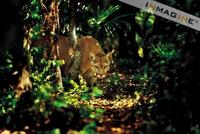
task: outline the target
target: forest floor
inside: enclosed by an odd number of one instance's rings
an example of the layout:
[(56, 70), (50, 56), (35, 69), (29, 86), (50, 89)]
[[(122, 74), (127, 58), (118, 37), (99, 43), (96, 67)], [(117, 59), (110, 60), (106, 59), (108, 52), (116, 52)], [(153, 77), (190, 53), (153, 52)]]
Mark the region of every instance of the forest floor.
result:
[[(113, 73), (111, 77), (113, 78), (116, 83), (112, 83), (110, 88), (107, 84), (100, 85), (105, 89), (104, 92), (104, 96), (103, 96), (99, 98), (93, 98), (88, 101), (87, 104), (91, 106), (91, 107), (98, 108), (105, 110), (105, 111), (101, 119), (97, 122), (96, 132), (102, 134), (131, 134), (136, 132), (139, 133), (141, 128), (148, 119), (150, 115), (150, 113), (148, 113), (148, 110), (144, 110), (152, 99), (155, 94), (155, 91), (154, 93), (150, 93), (144, 94), (140, 92), (139, 93), (137, 88), (141, 89), (141, 85), (142, 87), (146, 87), (148, 82), (144, 82), (143, 85), (140, 84), (133, 80), (134, 76), (129, 73), (125, 72), (123, 73)], [(145, 112), (145, 114), (141, 113)]]
[[(95, 129), (96, 133), (105, 134), (131, 134), (136, 132), (135, 130), (139, 129), (144, 125), (144, 121), (151, 115), (147, 112), (149, 111), (144, 109), (149, 106), (145, 106), (146, 104), (148, 105), (152, 100), (154, 93), (142, 94), (144, 93), (139, 92), (138, 87), (141, 89), (141, 83), (135, 84), (138, 83), (132, 80), (134, 76), (129, 73), (114, 73), (109, 77), (111, 77), (108, 82), (111, 84), (105, 83), (100, 83), (102, 89), (104, 89), (103, 92), (104, 92), (103, 96), (95, 98), (91, 98), (91, 99), (80, 103), (85, 104), (93, 108), (98, 108), (104, 110), (103, 114), (99, 119), (95, 121), (96, 125)], [(17, 131), (1, 130), (0, 128), (0, 134), (16, 134), (18, 133), (22, 134), (26, 134), (28, 132), (26, 131)], [(69, 134), (78, 134), (79, 130), (75, 130), (72, 128), (66, 133)], [(89, 119), (84, 119), (85, 118), (82, 119), (85, 125), (91, 122), (91, 120)], [(147, 82), (144, 82), (142, 86), (147, 86)]]
[(96, 131), (99, 133), (104, 133), (123, 134), (132, 133), (132, 129), (136, 127), (138, 126), (136, 125), (142, 125), (140, 124), (139, 123), (139, 119), (137, 124), (132, 120), (134, 120), (132, 116), (133, 116), (132, 113), (133, 113), (132, 109), (136, 102), (130, 96), (124, 95), (124, 98), (116, 99), (110, 99), (110, 100), (102, 98), (97, 99), (93, 99), (89, 101), (90, 105), (94, 106), (92, 107), (100, 108), (105, 110), (105, 112), (102, 118), (102, 120), (100, 120), (97, 126)]

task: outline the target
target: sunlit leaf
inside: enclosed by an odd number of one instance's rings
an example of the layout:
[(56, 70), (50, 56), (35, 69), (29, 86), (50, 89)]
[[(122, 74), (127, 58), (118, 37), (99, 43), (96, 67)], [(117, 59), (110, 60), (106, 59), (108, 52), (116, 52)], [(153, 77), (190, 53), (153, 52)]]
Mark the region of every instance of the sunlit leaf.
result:
[(84, 94), (81, 96), (81, 100), (89, 100), (90, 96), (88, 94)]
[(10, 65), (7, 65), (8, 70), (9, 69), (13, 68), (13, 64), (8, 64)]
[(152, 100), (151, 98), (149, 102), (152, 104), (155, 104), (156, 100), (155, 98), (152, 98)]
[(54, 101), (53, 104), (53, 106), (58, 107), (56, 108), (67, 107), (66, 105), (67, 104), (62, 101), (56, 100), (58, 101)]
[(139, 57), (143, 58), (144, 57), (143, 48), (141, 47), (138, 48), (138, 53)]
[(94, 122), (92, 122), (88, 124), (83, 128), (84, 129), (80, 131), (80, 134), (96, 134), (95, 130), (96, 126), (96, 123)]
[(94, 113), (93, 113), (89, 115), (90, 118), (95, 119), (96, 118), (96, 114)]
[(97, 87), (93, 87), (92, 94), (92, 96), (98, 97), (103, 95), (103, 91)]
[(92, 27), (99, 25), (99, 26), (103, 23), (104, 23), (107, 18), (112, 14), (117, 11), (120, 7), (121, 6), (118, 5), (114, 6), (110, 6), (107, 8), (106, 6), (104, 9), (100, 10), (100, 9), (98, 6), (96, 16), (88, 20), (88, 24)]
[(135, 40), (138, 45), (141, 46), (143, 44), (143, 40), (141, 36), (136, 32), (135, 36)]
[[(150, 30), (152, 30), (152, 27), (155, 21), (155, 16), (154, 15), (150, 15), (148, 18), (147, 22), (146, 23), (146, 27)], [(150, 31), (149, 30), (149, 32), (150, 32)]]
[(41, 18), (39, 14), (33, 12), (31, 15), (32, 18), (35, 19), (40, 19)]
[(155, 21), (155, 16), (154, 15), (150, 15), (148, 19), (149, 22), (153, 25)]
[(32, 5), (36, 5), (37, 4), (37, 0), (32, 0), (31, 3)]
[(56, 129), (51, 130), (51, 134), (61, 134), (61, 132), (59, 128), (54, 128)]
[(96, 109), (96, 113), (97, 113), (101, 114), (105, 112), (105, 110), (98, 108)]
[(139, 26), (143, 27), (143, 21), (142, 17), (138, 16), (135, 17), (136, 22)]
[(88, 20), (88, 23), (90, 27), (93, 27), (97, 25), (97, 23), (95, 19), (96, 18), (92, 18)]
[(3, 114), (7, 114), (6, 113), (5, 107), (2, 107), (1, 111)]

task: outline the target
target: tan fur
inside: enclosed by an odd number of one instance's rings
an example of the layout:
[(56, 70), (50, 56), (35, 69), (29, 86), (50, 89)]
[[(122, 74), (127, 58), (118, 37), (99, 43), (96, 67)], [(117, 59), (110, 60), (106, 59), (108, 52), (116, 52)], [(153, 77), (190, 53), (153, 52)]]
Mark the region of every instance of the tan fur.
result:
[[(106, 75), (109, 70), (113, 51), (107, 54), (106, 55), (100, 46), (98, 41), (91, 36), (83, 36), (85, 37), (78, 38), (77, 43), (80, 49), (81, 53), (81, 59), (80, 72), (84, 79), (86, 79), (86, 80), (89, 85), (93, 85), (95, 79), (100, 79), (105, 78)], [(59, 58), (64, 60), (65, 61), (65, 65), (62, 68), (62, 72), (64, 72), (67, 76), (68, 74), (69, 66), (69, 62), (73, 54), (73, 49), (71, 48), (70, 47), (68, 38), (63, 36), (59, 36), (58, 40), (59, 52)], [(47, 43), (42, 43), (45, 44)]]

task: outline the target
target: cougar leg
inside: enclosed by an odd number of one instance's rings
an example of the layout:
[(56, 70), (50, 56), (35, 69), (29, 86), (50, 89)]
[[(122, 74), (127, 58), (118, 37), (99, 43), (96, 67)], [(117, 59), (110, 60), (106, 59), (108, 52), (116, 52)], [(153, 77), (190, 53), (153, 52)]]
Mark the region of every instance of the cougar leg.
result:
[(86, 80), (87, 86), (90, 86), (88, 87), (92, 88), (94, 84), (94, 77), (92, 72), (89, 68), (85, 73), (82, 74), (83, 78)]

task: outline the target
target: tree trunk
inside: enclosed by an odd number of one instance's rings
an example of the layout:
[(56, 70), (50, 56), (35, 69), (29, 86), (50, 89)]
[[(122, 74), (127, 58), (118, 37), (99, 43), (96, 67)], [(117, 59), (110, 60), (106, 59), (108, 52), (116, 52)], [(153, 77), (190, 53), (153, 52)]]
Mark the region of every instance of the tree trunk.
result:
[(81, 53), (79, 48), (77, 44), (76, 27), (76, 20), (77, 6), (78, 2), (75, 0), (70, 0), (70, 4), (69, 7), (70, 11), (70, 15), (69, 19), (70, 17), (69, 32), (69, 42), (71, 49), (72, 47), (73, 52), (71, 53), (71, 57), (69, 63), (70, 64), (71, 64), (70, 68), (68, 68), (68, 73), (71, 79), (77, 79), (78, 76), (80, 72)]
[(69, 38), (70, 44), (72, 48), (76, 48), (77, 43), (76, 38), (76, 17), (77, 5), (77, 1), (75, 0), (70, 0), (69, 11), (70, 9), (70, 15), (69, 19), (70, 17), (69, 32)]
[[(58, 60), (59, 54), (58, 43), (56, 35), (57, 30), (58, 32), (59, 24), (59, 13), (58, 4), (57, 0), (52, 0), (50, 7), (51, 7), (50, 10), (45, 17), (46, 22), (45, 22), (46, 24), (44, 25), (46, 34), (48, 35), (46, 36), (50, 35), (50, 45), (51, 43), (50, 50), (50, 58), (54, 60)], [(56, 77), (56, 82), (60, 89), (63, 89), (63, 87), (61, 71), (60, 67), (56, 67), (55, 71)]]

